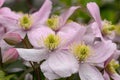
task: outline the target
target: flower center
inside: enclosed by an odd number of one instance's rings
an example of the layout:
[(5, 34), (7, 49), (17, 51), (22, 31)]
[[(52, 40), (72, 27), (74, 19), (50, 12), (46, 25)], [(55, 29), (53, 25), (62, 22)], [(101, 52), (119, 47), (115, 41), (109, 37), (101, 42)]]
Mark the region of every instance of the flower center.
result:
[(57, 30), (59, 26), (58, 23), (59, 25), (59, 17), (54, 15), (55, 16), (53, 16), (49, 19), (48, 19), (46, 23), (48, 27), (49, 27), (54, 30)]
[(102, 33), (105, 35), (109, 35), (115, 30), (115, 26), (110, 23), (112, 22), (104, 21), (104, 24), (102, 29)]
[(90, 53), (90, 47), (84, 44), (77, 44), (72, 47), (72, 51), (76, 57), (79, 61), (84, 61), (89, 57)]
[(60, 37), (52, 34), (51, 34), (47, 36), (44, 41), (45, 46), (50, 50), (53, 50), (57, 48), (60, 43)]
[(20, 21), (20, 26), (25, 30), (26, 30), (30, 29), (32, 25), (32, 21), (31, 16), (30, 16), (26, 14), (26, 15), (23, 16), (23, 17), (19, 19)]
[(106, 69), (110, 72), (112, 73), (116, 73), (116, 69), (120, 68), (119, 67), (119, 63), (117, 61), (113, 60), (107, 65)]

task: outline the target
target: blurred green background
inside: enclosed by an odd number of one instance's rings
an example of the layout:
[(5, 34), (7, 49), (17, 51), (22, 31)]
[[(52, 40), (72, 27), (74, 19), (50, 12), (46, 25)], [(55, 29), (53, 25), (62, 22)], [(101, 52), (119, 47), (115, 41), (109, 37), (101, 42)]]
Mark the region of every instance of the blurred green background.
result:
[[(74, 21), (82, 22), (86, 23), (89, 22), (90, 18), (89, 14), (86, 8), (86, 4), (89, 2), (95, 2), (99, 5), (102, 19), (106, 19), (106, 20), (110, 21), (115, 24), (119, 22), (120, 20), (120, 0), (52, 0), (53, 4), (53, 7), (52, 14), (59, 14), (65, 10), (63, 9), (66, 9), (72, 6), (78, 6), (78, 5), (82, 7), (80, 10), (78, 10), (72, 15), (71, 19), (76, 20)], [(8, 6), (9, 7), (13, 10), (19, 12), (30, 13), (38, 10), (44, 1), (45, 0), (6, 0), (6, 4), (5, 2), (4, 6)]]

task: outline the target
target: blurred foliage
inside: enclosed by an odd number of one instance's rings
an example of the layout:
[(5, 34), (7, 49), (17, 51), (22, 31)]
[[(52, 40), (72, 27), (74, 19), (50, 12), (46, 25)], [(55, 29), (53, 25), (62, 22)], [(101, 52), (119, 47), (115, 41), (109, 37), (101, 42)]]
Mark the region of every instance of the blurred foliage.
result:
[[(65, 10), (63, 9), (66, 9), (72, 6), (81, 6), (81, 9), (76, 11), (72, 16), (71, 19), (75, 20), (76, 21), (81, 22), (88, 23), (90, 19), (90, 15), (89, 15), (87, 10), (86, 8), (86, 4), (89, 2), (95, 2), (99, 5), (102, 19), (105, 19), (111, 21), (113, 23), (118, 23), (120, 19), (120, 0), (52, 0), (53, 2), (53, 11), (51, 11), (55, 14), (59, 14)], [(25, 12), (30, 13), (38, 10), (44, 1), (45, 0), (12, 0), (12, 2), (10, 2), (10, 0), (9, 1), (9, 3), (5, 2), (7, 3), (3, 6), (7, 6), (9, 7), (13, 10), (19, 12)]]

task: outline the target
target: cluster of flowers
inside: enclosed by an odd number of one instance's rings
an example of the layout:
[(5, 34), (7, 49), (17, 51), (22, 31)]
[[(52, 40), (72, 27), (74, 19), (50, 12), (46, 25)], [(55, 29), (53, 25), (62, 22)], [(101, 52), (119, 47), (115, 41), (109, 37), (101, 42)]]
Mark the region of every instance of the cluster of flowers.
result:
[[(73, 6), (59, 16), (58, 15), (54, 15), (50, 16), (51, 11), (52, 7), (52, 2), (49, 0), (45, 0), (45, 1), (40, 9), (36, 12), (32, 14), (28, 14), (18, 13), (15, 12), (10, 10), (9, 8), (5, 7), (0, 8), (0, 45), (3, 59), (3, 63), (16, 60), (19, 56), (26, 61), (28, 61), (40, 63), (40, 67), (45, 77), (50, 80), (54, 80), (55, 79), (68, 77), (72, 75), (72, 74), (79, 73), (81, 80), (111, 80), (111, 78), (114, 80), (120, 80), (120, 76), (118, 71), (117, 70), (119, 67), (119, 63), (117, 60), (120, 54), (119, 48), (120, 36), (120, 27), (117, 27), (109, 22), (105, 20), (101, 20), (99, 8), (97, 4), (93, 2), (88, 3), (86, 7), (91, 15), (93, 17), (94, 21), (87, 25), (83, 25), (68, 19), (73, 13), (76, 10), (80, 9), (80, 6)], [(29, 41), (32, 45), (34, 47), (19, 48), (15, 48), (15, 45), (19, 43), (24, 39), (27, 34), (27, 36)], [(0, 6), (2, 6), (4, 2), (4, 0), (0, 0)], [(26, 49), (26, 48), (30, 48), (31, 49)]]

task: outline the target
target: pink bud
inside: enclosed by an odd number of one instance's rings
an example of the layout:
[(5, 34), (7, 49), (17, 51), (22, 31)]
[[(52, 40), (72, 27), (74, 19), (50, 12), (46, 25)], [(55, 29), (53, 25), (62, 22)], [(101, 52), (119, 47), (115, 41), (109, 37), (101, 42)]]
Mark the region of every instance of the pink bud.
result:
[(22, 39), (19, 34), (15, 33), (7, 33), (6, 35), (5, 33), (4, 40), (10, 45), (15, 45), (21, 42), (22, 40)]
[(14, 48), (9, 48), (4, 54), (3, 52), (2, 62), (5, 63), (9, 63), (17, 60), (19, 55), (18, 54), (17, 50)]

